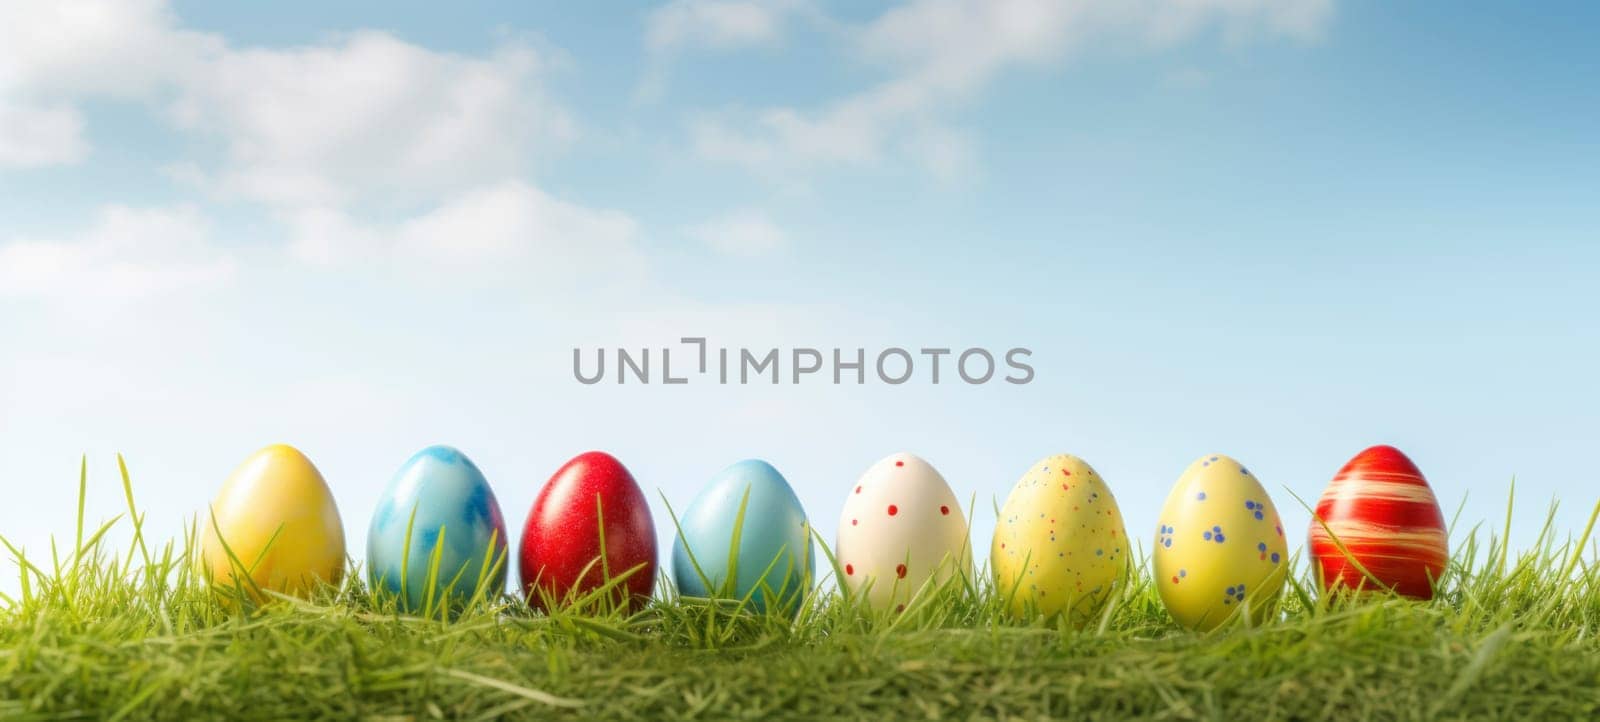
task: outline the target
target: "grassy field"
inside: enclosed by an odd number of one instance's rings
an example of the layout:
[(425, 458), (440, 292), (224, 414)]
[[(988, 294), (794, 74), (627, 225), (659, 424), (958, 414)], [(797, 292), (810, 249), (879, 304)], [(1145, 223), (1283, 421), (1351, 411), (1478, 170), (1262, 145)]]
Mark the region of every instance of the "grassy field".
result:
[(186, 557), (196, 532), (158, 546), (147, 543), (129, 489), (129, 513), (99, 529), (78, 528), (71, 548), (39, 560), (10, 549), (21, 576), (21, 595), (0, 600), (0, 719), (219, 719), (732, 718), (888, 718), (1465, 719), (1600, 719), (1600, 573), (1588, 526), (1576, 538), (1547, 527), (1534, 548), (1515, 554), (1500, 543), (1506, 530), (1464, 529), (1438, 598), (1428, 604), (1378, 597), (1318, 601), (1304, 575), (1286, 587), (1279, 617), (1251, 629), (1238, 622), (1202, 636), (1170, 622), (1144, 569), (1134, 569), (1098, 625), (1082, 631), (1008, 620), (988, 584), (981, 580), (925, 590), (903, 614), (871, 614), (830, 590), (809, 597), (797, 620), (740, 611), (736, 602), (674, 598), (669, 590), (642, 612), (535, 614), (513, 598), (485, 601), (447, 619), (404, 616), (366, 590), (357, 569), (310, 601), (278, 599), (261, 606), (222, 603), (193, 573)]

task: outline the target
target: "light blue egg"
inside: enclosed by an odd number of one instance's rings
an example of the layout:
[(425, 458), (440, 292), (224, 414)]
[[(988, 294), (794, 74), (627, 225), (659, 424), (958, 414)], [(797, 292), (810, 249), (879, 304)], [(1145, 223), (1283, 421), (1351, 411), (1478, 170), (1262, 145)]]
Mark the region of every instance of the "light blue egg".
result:
[(415, 454), (398, 470), (378, 504), (370, 524), (367, 547), (367, 567), (372, 586), (395, 592), (403, 608), (410, 612), (427, 609), (429, 570), (436, 547), (440, 555), (433, 599), (443, 601), (447, 592), (455, 603), (473, 596), (486, 564), (498, 564), (486, 579), (484, 595), (491, 599), (502, 593), (506, 574), (506, 528), (499, 505), (483, 474), (464, 453), (447, 446), (431, 446)]
[[(745, 460), (728, 467), (709, 482), (678, 519), (680, 532), (673, 545), (673, 576), (681, 595), (699, 597), (716, 596), (741, 599), (750, 594), (753, 608), (763, 612), (771, 602), (794, 611), (806, 591), (814, 572), (809, 525), (803, 507), (785, 478), (772, 465), (760, 460)], [(734, 568), (730, 568), (730, 547), (742, 502), (745, 510)], [(726, 581), (735, 578), (730, 590)]]

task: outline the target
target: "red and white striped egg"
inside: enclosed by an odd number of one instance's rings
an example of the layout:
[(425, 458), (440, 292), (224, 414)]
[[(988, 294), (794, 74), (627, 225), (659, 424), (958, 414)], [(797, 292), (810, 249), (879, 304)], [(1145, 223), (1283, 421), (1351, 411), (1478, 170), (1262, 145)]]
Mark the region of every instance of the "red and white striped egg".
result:
[(901, 609), (917, 591), (930, 583), (937, 585), (957, 573), (970, 577), (972, 564), (968, 525), (954, 493), (939, 472), (923, 459), (908, 453), (898, 453), (882, 459), (869, 468), (851, 488), (843, 508), (835, 552), (841, 580), (853, 594), (863, 594), (873, 607)]
[(1436, 497), (1418, 468), (1403, 452), (1391, 446), (1379, 445), (1360, 452), (1340, 469), (1322, 495), (1317, 506), (1309, 533), (1309, 550), (1326, 592), (1341, 588), (1374, 591), (1373, 579), (1403, 596), (1425, 600), (1433, 597), (1433, 585), (1445, 568), (1448, 557), (1447, 529)]

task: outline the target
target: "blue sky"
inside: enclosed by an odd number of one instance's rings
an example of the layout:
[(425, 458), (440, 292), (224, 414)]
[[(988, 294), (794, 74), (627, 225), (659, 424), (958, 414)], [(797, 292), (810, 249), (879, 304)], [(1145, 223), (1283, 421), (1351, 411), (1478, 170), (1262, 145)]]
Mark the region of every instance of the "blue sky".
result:
[[(353, 551), (389, 475), (429, 443), (457, 444), (480, 464), (516, 525), (550, 472), (584, 449), (606, 448), (677, 505), (734, 460), (765, 457), (789, 477), (820, 530), (831, 537), (846, 490), (875, 459), (905, 449), (930, 459), (963, 498), (978, 497), (973, 535), (984, 550), (997, 501), (1035, 458), (1080, 454), (1109, 480), (1135, 538), (1149, 537), (1167, 488), (1194, 456), (1221, 451), (1245, 460), (1268, 486), (1290, 529), (1308, 522), (1289, 490), (1311, 501), (1344, 460), (1371, 443), (1396, 443), (1420, 463), (1450, 515), (1465, 497), (1464, 522), (1502, 519), (1508, 480), (1518, 477), (1517, 537), (1530, 541), (1551, 498), (1563, 500), (1558, 529), (1580, 529), (1594, 498), (1600, 257), (1600, 91), (1588, 5), (1228, 0), (1052, 3), (913, 0), (898, 4), (686, 1), (605, 6), (388, 3), (237, 5), (141, 2), (0, 3), (0, 349), (0, 531), (37, 552), (71, 528), (77, 455), (89, 453), (92, 515), (118, 512), (114, 453), (125, 452), (152, 528), (175, 535), (239, 460), (272, 441), (297, 444), (321, 466), (337, 495)], [(690, 334), (730, 347), (1030, 346), (1038, 378), (1028, 385), (581, 387), (569, 374), (571, 348), (660, 346)]]

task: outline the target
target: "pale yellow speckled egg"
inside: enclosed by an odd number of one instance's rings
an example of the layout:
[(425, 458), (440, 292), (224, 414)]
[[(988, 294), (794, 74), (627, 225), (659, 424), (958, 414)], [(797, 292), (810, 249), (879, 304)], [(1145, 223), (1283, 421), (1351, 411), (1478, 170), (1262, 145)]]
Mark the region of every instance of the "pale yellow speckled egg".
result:
[(1153, 558), (1155, 581), (1164, 604), (1177, 622), (1188, 628), (1204, 631), (1215, 628), (1246, 607), (1255, 623), (1261, 621), (1276, 608), (1288, 565), (1286, 543), (1279, 514), (1260, 482), (1239, 461), (1224, 455), (1207, 455), (1193, 462), (1174, 485), (1161, 511)]
[(1091, 466), (1076, 456), (1060, 454), (1036, 462), (1014, 486), (1000, 512), (991, 546), (991, 564), (998, 593), (1006, 600), (1009, 612), (1016, 618), (1051, 617), (1064, 612), (1075, 627), (1082, 627), (1101, 614), (1116, 582), (1124, 572), (1129, 558), (1127, 536), (1120, 510), (1108, 486)]

